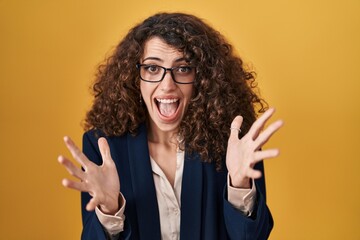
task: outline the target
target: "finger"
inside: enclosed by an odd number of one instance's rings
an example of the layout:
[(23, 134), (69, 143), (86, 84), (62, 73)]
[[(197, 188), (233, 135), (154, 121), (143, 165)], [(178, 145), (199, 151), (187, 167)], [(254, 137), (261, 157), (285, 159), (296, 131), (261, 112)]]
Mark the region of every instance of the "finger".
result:
[(83, 192), (87, 192), (88, 191), (86, 187), (83, 182), (77, 182), (67, 179), (63, 179), (62, 181), (62, 185), (65, 187), (69, 188)]
[(283, 121), (281, 120), (279, 120), (271, 124), (260, 134), (259, 135), (254, 142), (254, 145), (256, 150), (261, 148), (270, 138), (277, 130), (283, 126)]
[(278, 149), (268, 149), (266, 150), (258, 151), (254, 153), (254, 163), (255, 163), (259, 162), (265, 159), (274, 158), (278, 156), (280, 152), (279, 151)]
[(261, 171), (252, 169), (253, 168), (249, 168), (246, 172), (246, 177), (254, 179), (258, 179), (261, 178), (262, 174)]
[(86, 206), (86, 210), (89, 211), (93, 211), (96, 207), (97, 206), (99, 205), (98, 200), (97, 202), (96, 198), (92, 197), (94, 198), (91, 198), (91, 199)]
[(72, 176), (74, 176), (79, 179), (82, 180), (84, 179), (84, 175), (85, 176), (83, 171), (72, 163), (71, 161), (66, 158), (62, 156), (59, 156), (58, 159), (59, 163), (61, 163)]
[(231, 130), (229, 139), (230, 139), (234, 140), (239, 139), (239, 134), (241, 131), (241, 126), (243, 121), (243, 117), (239, 115), (235, 117), (231, 124), (230, 130)]
[(250, 129), (248, 134), (249, 134), (254, 141), (258, 136), (268, 119), (274, 114), (275, 110), (274, 108), (270, 108), (261, 116), (254, 122)]
[(82, 152), (75, 144), (71, 139), (70, 137), (66, 136), (64, 137), (64, 141), (67, 147), (76, 161), (80, 163), (81, 165), (85, 170), (86, 172), (87, 166), (90, 162)]
[(111, 157), (110, 150), (107, 140), (103, 137), (102, 137), (98, 139), (98, 144), (103, 161), (103, 164), (106, 164), (112, 161), (113, 161)]

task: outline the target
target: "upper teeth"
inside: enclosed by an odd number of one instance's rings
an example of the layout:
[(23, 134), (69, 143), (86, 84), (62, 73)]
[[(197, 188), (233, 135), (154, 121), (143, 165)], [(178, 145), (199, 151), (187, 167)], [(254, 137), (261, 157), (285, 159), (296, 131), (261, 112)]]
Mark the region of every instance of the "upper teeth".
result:
[(159, 102), (164, 103), (174, 103), (178, 101), (180, 99), (161, 99), (157, 98), (156, 100)]

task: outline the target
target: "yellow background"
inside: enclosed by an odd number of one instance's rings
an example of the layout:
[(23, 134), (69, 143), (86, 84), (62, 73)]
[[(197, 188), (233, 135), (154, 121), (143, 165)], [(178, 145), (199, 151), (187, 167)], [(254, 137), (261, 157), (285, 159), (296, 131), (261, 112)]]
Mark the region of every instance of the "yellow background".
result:
[(62, 142), (62, 136), (71, 135), (77, 143), (81, 145), (82, 130), (80, 124), (91, 103), (89, 92), (96, 66), (109, 53), (131, 26), (157, 11), (184, 11), (198, 15), (225, 35), (247, 62), (252, 63), (258, 72), (258, 80), (262, 95), (277, 111), (276, 117), (284, 119), (285, 126), (266, 147), (279, 146), (282, 152), (279, 158), (266, 161), (268, 202), (275, 220), (275, 226), (270, 239), (360, 239), (360, 126), (360, 0), (275, 0), (271, 1), (189, 0), (90, 1), (0, 0), (0, 229), (0, 239), (78, 239), (81, 231), (80, 200), (78, 193), (65, 189), (61, 185), (61, 179), (68, 174), (56, 161), (58, 154), (67, 152)]

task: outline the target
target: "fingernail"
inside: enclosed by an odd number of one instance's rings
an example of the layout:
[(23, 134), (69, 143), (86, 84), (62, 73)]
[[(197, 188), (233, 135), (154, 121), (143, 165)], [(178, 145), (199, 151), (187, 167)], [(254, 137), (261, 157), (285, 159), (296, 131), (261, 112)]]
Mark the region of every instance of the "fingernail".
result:
[(66, 187), (67, 187), (68, 183), (68, 180), (67, 179), (63, 179), (62, 181), (62, 185)]

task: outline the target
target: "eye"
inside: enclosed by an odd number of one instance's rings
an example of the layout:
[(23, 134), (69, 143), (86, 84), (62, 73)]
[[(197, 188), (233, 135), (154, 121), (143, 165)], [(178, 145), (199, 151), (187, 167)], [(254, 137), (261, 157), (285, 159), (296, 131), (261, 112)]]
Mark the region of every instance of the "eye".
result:
[(154, 74), (158, 73), (161, 69), (159, 66), (155, 65), (146, 65), (144, 66), (143, 67), (146, 72), (148, 72)]
[(192, 71), (192, 67), (188, 66), (181, 66), (177, 68), (177, 72), (180, 74), (187, 74), (191, 72)]

